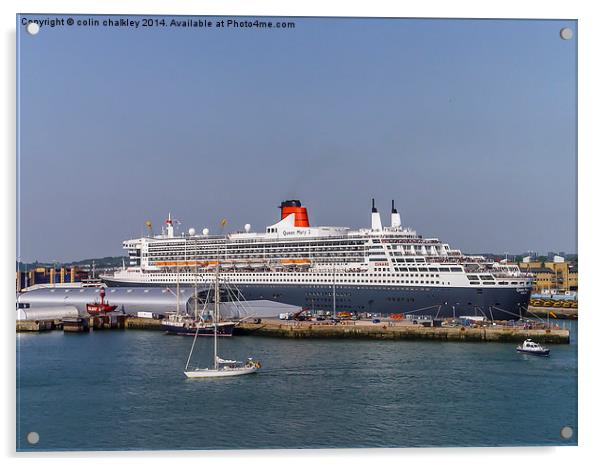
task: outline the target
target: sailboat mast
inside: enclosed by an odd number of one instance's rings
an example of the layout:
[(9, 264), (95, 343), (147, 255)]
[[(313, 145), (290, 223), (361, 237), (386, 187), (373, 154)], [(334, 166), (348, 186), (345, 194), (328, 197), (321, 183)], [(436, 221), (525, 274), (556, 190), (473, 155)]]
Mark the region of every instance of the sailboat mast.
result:
[(219, 317), (219, 303), (220, 299), (219, 290), (219, 262), (216, 266), (215, 278), (214, 291), (214, 313), (213, 317), (214, 325), (214, 367), (217, 371), (218, 368), (217, 359), (217, 333)]
[(179, 274), (179, 266), (177, 266), (177, 274), (176, 293), (176, 315), (180, 315), (180, 290), (179, 285), (180, 287)]
[(333, 319), (336, 319), (336, 270), (333, 266), (333, 288), (332, 286), (333, 293), (332, 291), (333, 297)]
[(195, 306), (194, 310), (195, 320), (196, 321), (198, 326), (199, 315), (198, 317), (198, 291), (197, 287), (198, 277), (198, 263), (195, 259), (195, 273), (194, 290)]

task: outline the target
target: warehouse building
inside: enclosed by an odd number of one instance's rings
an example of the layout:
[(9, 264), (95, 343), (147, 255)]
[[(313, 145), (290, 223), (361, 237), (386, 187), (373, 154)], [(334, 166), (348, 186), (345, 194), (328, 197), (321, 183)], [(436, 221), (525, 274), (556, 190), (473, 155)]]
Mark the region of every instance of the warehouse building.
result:
[[(116, 287), (114, 288), (105, 288), (106, 296), (105, 300), (110, 304), (118, 306), (116, 312), (134, 315), (140, 312), (150, 312), (161, 315), (178, 310), (193, 315), (196, 309), (202, 310), (206, 297), (207, 289), (198, 290), (195, 296), (195, 289), (191, 287), (180, 287), (178, 300), (177, 290), (169, 288)], [(86, 313), (86, 304), (100, 301), (100, 288), (94, 287), (77, 287), (70, 288), (57, 287), (53, 288), (40, 288), (19, 294), (17, 298), (17, 308), (26, 310), (41, 307), (46, 308), (54, 306), (73, 306), (81, 313)], [(242, 303), (228, 302), (228, 296), (223, 296), (223, 301), (220, 308), (221, 316), (225, 319), (241, 319), (247, 317), (273, 317), (283, 313), (301, 310), (297, 307), (266, 300), (242, 301)]]

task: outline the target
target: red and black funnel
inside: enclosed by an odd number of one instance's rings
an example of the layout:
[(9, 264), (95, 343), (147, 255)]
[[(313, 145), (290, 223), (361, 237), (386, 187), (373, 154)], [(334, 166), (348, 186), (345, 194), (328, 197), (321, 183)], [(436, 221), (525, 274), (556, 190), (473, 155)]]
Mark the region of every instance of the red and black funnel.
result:
[(292, 214), (296, 215), (295, 216), (295, 227), (308, 227), (310, 226), (307, 212), (306, 208), (302, 206), (300, 200), (288, 200), (281, 202), (280, 208), (281, 210), (281, 220), (287, 217)]

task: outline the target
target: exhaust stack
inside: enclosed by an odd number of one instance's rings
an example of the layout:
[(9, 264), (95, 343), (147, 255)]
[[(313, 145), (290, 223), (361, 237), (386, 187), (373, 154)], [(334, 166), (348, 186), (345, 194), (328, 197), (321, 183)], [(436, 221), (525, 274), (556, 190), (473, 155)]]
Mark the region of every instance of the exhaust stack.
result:
[(382, 231), (382, 225), (380, 215), (377, 210), (375, 206), (375, 201), (373, 197), (372, 199), (372, 204), (371, 225), (371, 229), (374, 231)]
[(401, 219), (400, 215), (395, 207), (394, 200), (392, 200), (391, 222), (391, 227), (393, 228), (397, 228), (401, 227)]
[(294, 214), (295, 218), (294, 227), (309, 227), (310, 225), (306, 208), (302, 206), (300, 200), (287, 200), (282, 202), (279, 208), (281, 209), (281, 220), (282, 220), (292, 214)]

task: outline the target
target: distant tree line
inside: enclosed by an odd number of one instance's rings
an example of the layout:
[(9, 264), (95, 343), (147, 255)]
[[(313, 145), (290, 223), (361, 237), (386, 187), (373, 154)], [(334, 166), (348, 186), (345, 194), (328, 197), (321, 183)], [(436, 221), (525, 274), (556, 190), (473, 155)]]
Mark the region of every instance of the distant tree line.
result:
[(79, 268), (91, 268), (93, 261), (96, 269), (120, 267), (125, 259), (126, 265), (130, 260), (125, 256), (106, 256), (108, 257), (97, 258), (93, 258), (76, 261), (58, 262), (60, 261), (50, 262), (40, 262), (36, 261), (28, 263), (22, 262), (16, 262), (17, 269), (22, 270), (27, 270), (39, 267), (68, 267), (75, 266)]

